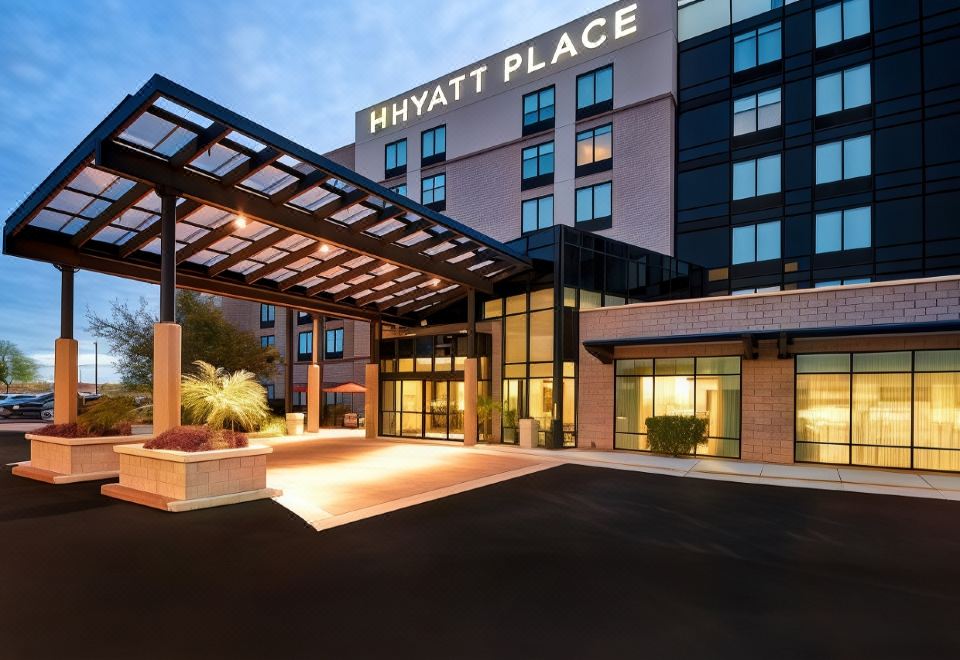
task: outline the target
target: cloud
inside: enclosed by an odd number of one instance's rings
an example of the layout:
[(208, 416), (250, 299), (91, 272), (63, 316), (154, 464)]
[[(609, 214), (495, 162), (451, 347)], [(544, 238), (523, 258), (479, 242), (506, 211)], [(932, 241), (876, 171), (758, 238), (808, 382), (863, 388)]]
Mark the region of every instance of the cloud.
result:
[[(414, 0), (400, 4), (383, 0), (332, 1), (296, 0), (264, 2), (249, 0), (220, 3), (171, 0), (161, 3), (79, 0), (68, 2), (5, 3), (0, 27), (0, 213), (13, 210), (125, 95), (134, 91), (157, 71), (320, 153), (353, 141), (355, 111), (532, 37), (597, 7), (588, 0), (474, 0), (463, 2)], [(0, 256), (0, 338), (13, 340), (27, 353), (46, 356), (59, 332), (59, 273), (50, 265)], [(156, 287), (86, 272), (77, 276), (76, 332), (83, 352), (92, 348), (93, 339), (85, 330), (84, 312), (87, 306), (103, 315), (112, 300), (156, 299)]]

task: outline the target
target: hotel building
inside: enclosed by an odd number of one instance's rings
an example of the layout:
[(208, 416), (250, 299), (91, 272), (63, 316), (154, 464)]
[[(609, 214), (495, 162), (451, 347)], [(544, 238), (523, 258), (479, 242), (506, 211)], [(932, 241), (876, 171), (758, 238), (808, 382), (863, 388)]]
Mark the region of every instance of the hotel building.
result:
[[(960, 192), (960, 5), (948, 0), (624, 0), (357, 112), (355, 142), (320, 158), (162, 81), (157, 89), (216, 119), (212, 126), (149, 109), (205, 141), (220, 120), (259, 141), (253, 148), (230, 136), (229, 148), (256, 162), (280, 156), (282, 177), (256, 182), (258, 168), (214, 172), (231, 194), (190, 186), (190, 178), (142, 164), (114, 145), (98, 151), (92, 167), (191, 189), (181, 206), (204, 200), (237, 212), (254, 193), (261, 222), (349, 249), (321, 259), (314, 244), (265, 243), (220, 224), (202, 239), (185, 237), (187, 285), (225, 295), (222, 308), (232, 321), (276, 345), (293, 366), (267, 385), (273, 398), (308, 406), (318, 359), (325, 388), (349, 381), (364, 383), (367, 434), (502, 443), (535, 442), (546, 447), (647, 451), (646, 418), (659, 415), (695, 415), (707, 419), (707, 438), (696, 454), (775, 463), (803, 462), (960, 472)], [(8, 222), (5, 251), (41, 259), (30, 241), (50, 228), (29, 203)], [(94, 230), (81, 229), (80, 257), (65, 251), (60, 260), (111, 271), (114, 264), (82, 258)], [(147, 248), (117, 246), (119, 257), (142, 260), (143, 278), (153, 277)], [(176, 170), (197, 154), (164, 156), (161, 142), (149, 146)], [(301, 224), (304, 210), (335, 227)], [(318, 200), (298, 203), (319, 186)]]

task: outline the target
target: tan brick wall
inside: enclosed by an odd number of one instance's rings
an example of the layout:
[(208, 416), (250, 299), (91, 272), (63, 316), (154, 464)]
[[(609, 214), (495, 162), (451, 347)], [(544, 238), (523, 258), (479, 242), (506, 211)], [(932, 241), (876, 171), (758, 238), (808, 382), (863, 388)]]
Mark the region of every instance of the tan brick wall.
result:
[[(686, 335), (746, 331), (960, 320), (960, 278), (937, 279), (737, 297), (633, 305), (581, 312), (580, 319), (580, 340)], [(778, 359), (775, 341), (762, 341), (759, 346), (759, 360), (742, 360), (742, 409), (741, 454), (742, 459), (781, 463), (793, 462), (794, 420), (794, 359)], [(613, 448), (614, 388), (614, 365), (604, 365), (581, 347), (578, 413), (579, 447)], [(796, 339), (789, 349), (792, 353), (905, 350), (960, 348), (960, 334), (930, 334), (834, 338)], [(616, 357), (693, 357), (743, 354), (740, 341), (717, 343), (696, 343), (617, 348)]]
[(124, 454), (120, 456), (120, 485), (138, 490), (180, 500), (231, 494), (246, 491), (266, 488), (266, 455), (218, 459), (189, 463), (184, 463)]
[[(672, 162), (674, 106), (672, 96), (614, 111), (601, 117), (569, 126), (569, 136), (560, 132), (525, 139), (426, 168), (419, 175), (426, 176), (441, 172), (446, 172), (447, 202), (445, 214), (499, 241), (513, 240), (521, 235), (521, 200), (554, 194), (556, 224), (573, 224), (575, 188), (605, 181), (613, 180), (613, 224), (611, 228), (596, 233), (668, 254), (673, 253), (673, 191), (672, 170), (662, 164)], [(613, 122), (613, 170), (579, 178), (556, 171), (555, 184), (521, 192), (522, 148), (554, 139), (556, 150), (575, 150), (574, 131)], [(419, 200), (419, 176), (415, 178), (412, 171), (407, 177), (409, 196)]]

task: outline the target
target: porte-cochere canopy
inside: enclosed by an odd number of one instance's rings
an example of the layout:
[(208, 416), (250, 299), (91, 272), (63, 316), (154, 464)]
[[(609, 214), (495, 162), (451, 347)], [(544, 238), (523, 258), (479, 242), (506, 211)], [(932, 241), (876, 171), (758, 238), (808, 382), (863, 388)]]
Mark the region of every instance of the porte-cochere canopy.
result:
[(160, 282), (161, 195), (176, 195), (177, 285), (212, 293), (353, 318), (411, 323), (468, 294), (469, 289), (489, 293), (496, 282), (529, 268), (529, 260), (509, 248), (289, 140), (161, 76), (155, 76), (135, 94), (126, 98), (5, 222), (3, 250), (6, 254), (153, 282)]

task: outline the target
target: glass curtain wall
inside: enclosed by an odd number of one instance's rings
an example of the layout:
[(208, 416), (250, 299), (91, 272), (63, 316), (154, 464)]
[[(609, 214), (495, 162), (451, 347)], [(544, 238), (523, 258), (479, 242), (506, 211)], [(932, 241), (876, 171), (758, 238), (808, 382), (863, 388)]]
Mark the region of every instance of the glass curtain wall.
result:
[(819, 354), (798, 355), (796, 362), (796, 432), (795, 457), (797, 461), (887, 467), (959, 471), (960, 467), (960, 350)]
[[(381, 344), (381, 431), (383, 435), (437, 439), (462, 440), (464, 436), (464, 409), (465, 395), (463, 370), (467, 352), (466, 335), (442, 335), (384, 340)], [(479, 395), (490, 395), (490, 335), (478, 334)]]
[(615, 422), (615, 449), (648, 450), (646, 420), (651, 417), (670, 415), (696, 416), (707, 420), (707, 441), (695, 447), (694, 454), (738, 458), (740, 454), (741, 402), (741, 368), (740, 357), (706, 357), (702, 358), (657, 358), (616, 360)]

